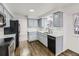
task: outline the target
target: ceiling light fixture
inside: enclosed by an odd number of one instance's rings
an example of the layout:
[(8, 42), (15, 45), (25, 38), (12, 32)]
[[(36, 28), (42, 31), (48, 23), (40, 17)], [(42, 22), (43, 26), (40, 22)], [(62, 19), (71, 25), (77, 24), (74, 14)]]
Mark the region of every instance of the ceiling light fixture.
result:
[(33, 9), (28, 10), (31, 12), (32, 12), (36, 11)]

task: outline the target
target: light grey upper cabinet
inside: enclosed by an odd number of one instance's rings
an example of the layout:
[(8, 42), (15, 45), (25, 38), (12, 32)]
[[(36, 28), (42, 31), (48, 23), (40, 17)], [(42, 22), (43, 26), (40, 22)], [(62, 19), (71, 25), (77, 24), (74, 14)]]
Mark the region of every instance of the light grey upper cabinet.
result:
[(53, 26), (56, 27), (63, 27), (63, 12), (59, 11), (57, 13), (56, 11), (53, 15)]
[(28, 27), (31, 28), (37, 28), (38, 26), (38, 20), (30, 19), (28, 19), (27, 22)]
[(29, 28), (30, 26), (30, 28), (33, 27), (33, 20), (29, 20), (29, 18), (27, 23)]
[(40, 19), (42, 18), (38, 19), (38, 27), (42, 27), (42, 19)]
[(38, 20), (33, 20), (33, 26), (37, 28), (38, 26)]
[(46, 19), (42, 18), (42, 26), (44, 29), (45, 25), (45, 20)]
[(44, 28), (48, 27), (47, 26), (47, 20), (46, 19), (48, 18), (40, 18), (38, 21), (38, 26)]

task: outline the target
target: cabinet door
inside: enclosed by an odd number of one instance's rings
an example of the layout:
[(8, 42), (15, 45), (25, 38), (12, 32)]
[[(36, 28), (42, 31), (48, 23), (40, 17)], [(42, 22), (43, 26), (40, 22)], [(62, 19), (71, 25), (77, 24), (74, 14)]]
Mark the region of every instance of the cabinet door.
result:
[(38, 19), (38, 27), (42, 27), (42, 19)]
[(45, 22), (43, 18), (42, 20), (42, 25), (43, 29), (45, 25)]
[(38, 34), (39, 36), (38, 37), (40, 42), (46, 46), (47, 47), (48, 46), (47, 41), (47, 35), (39, 32)]
[(44, 25), (45, 23), (44, 27), (47, 28), (48, 24), (47, 18), (46, 20), (45, 18)]
[(29, 28), (33, 27), (33, 20), (30, 20), (29, 18), (27, 25), (28, 23), (28, 27), (31, 27)]
[(57, 12), (53, 14), (53, 26), (56, 27), (63, 27), (63, 13), (61, 12)]
[(38, 26), (44, 28), (48, 27), (47, 26), (47, 18), (42, 18), (38, 20)]
[(43, 37), (41, 33), (39, 31), (39, 40), (42, 44)]
[(42, 34), (42, 42), (47, 48), (47, 35), (46, 34)]
[(35, 28), (38, 27), (38, 20), (30, 19), (28, 19), (27, 22), (28, 27), (32, 28), (35, 27)]
[(47, 27), (47, 18), (43, 18), (42, 21), (42, 27), (45, 28)]
[(28, 36), (29, 41), (33, 41), (37, 39), (37, 32), (30, 32), (29, 31)]
[(59, 36), (61, 37), (57, 37), (56, 40), (56, 53), (59, 53), (63, 51), (63, 36)]
[(60, 16), (60, 27), (63, 27), (63, 13), (60, 13), (59, 18)]
[(38, 40), (41, 41), (41, 34), (42, 33), (38, 32)]
[(33, 20), (33, 27), (37, 28), (38, 26), (38, 20)]

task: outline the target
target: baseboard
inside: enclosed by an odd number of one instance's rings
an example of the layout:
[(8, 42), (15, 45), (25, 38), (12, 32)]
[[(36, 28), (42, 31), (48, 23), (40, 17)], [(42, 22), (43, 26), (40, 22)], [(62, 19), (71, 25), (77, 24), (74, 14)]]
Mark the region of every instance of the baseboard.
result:
[(44, 47), (49, 48), (47, 47), (43, 44), (43, 43), (38, 40), (36, 41), (40, 42), (40, 45), (41, 43)]
[(56, 56), (57, 56), (67, 50), (67, 49), (63, 50), (61, 52), (57, 53), (56, 52)]
[(62, 51), (58, 53), (57, 52), (55, 56), (57, 56), (65, 51), (66, 50)]
[(68, 50), (79, 55), (79, 53), (77, 53), (69, 49), (67, 49), (61, 52), (62, 53), (55, 55), (57, 56), (63, 53)]
[(37, 41), (39, 39), (30, 40), (28, 39), (29, 42)]
[(31, 41), (27, 40), (29, 43), (36, 42), (37, 41), (45, 47), (47, 48), (45, 45), (38, 40)]
[(19, 40), (19, 42), (23, 42), (28, 40)]
[(39, 40), (35, 40), (31, 41), (27, 40), (27, 42), (31, 43), (37, 41)]
[(76, 52), (70, 49), (66, 49), (72, 51), (74, 53), (79, 54), (79, 53)]

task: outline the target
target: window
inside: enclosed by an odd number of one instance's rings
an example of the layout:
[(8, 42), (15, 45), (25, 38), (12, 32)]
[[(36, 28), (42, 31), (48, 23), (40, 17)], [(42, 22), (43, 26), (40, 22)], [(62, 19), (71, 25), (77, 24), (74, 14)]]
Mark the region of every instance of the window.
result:
[(79, 34), (79, 15), (75, 15), (74, 22), (74, 32), (75, 34)]

